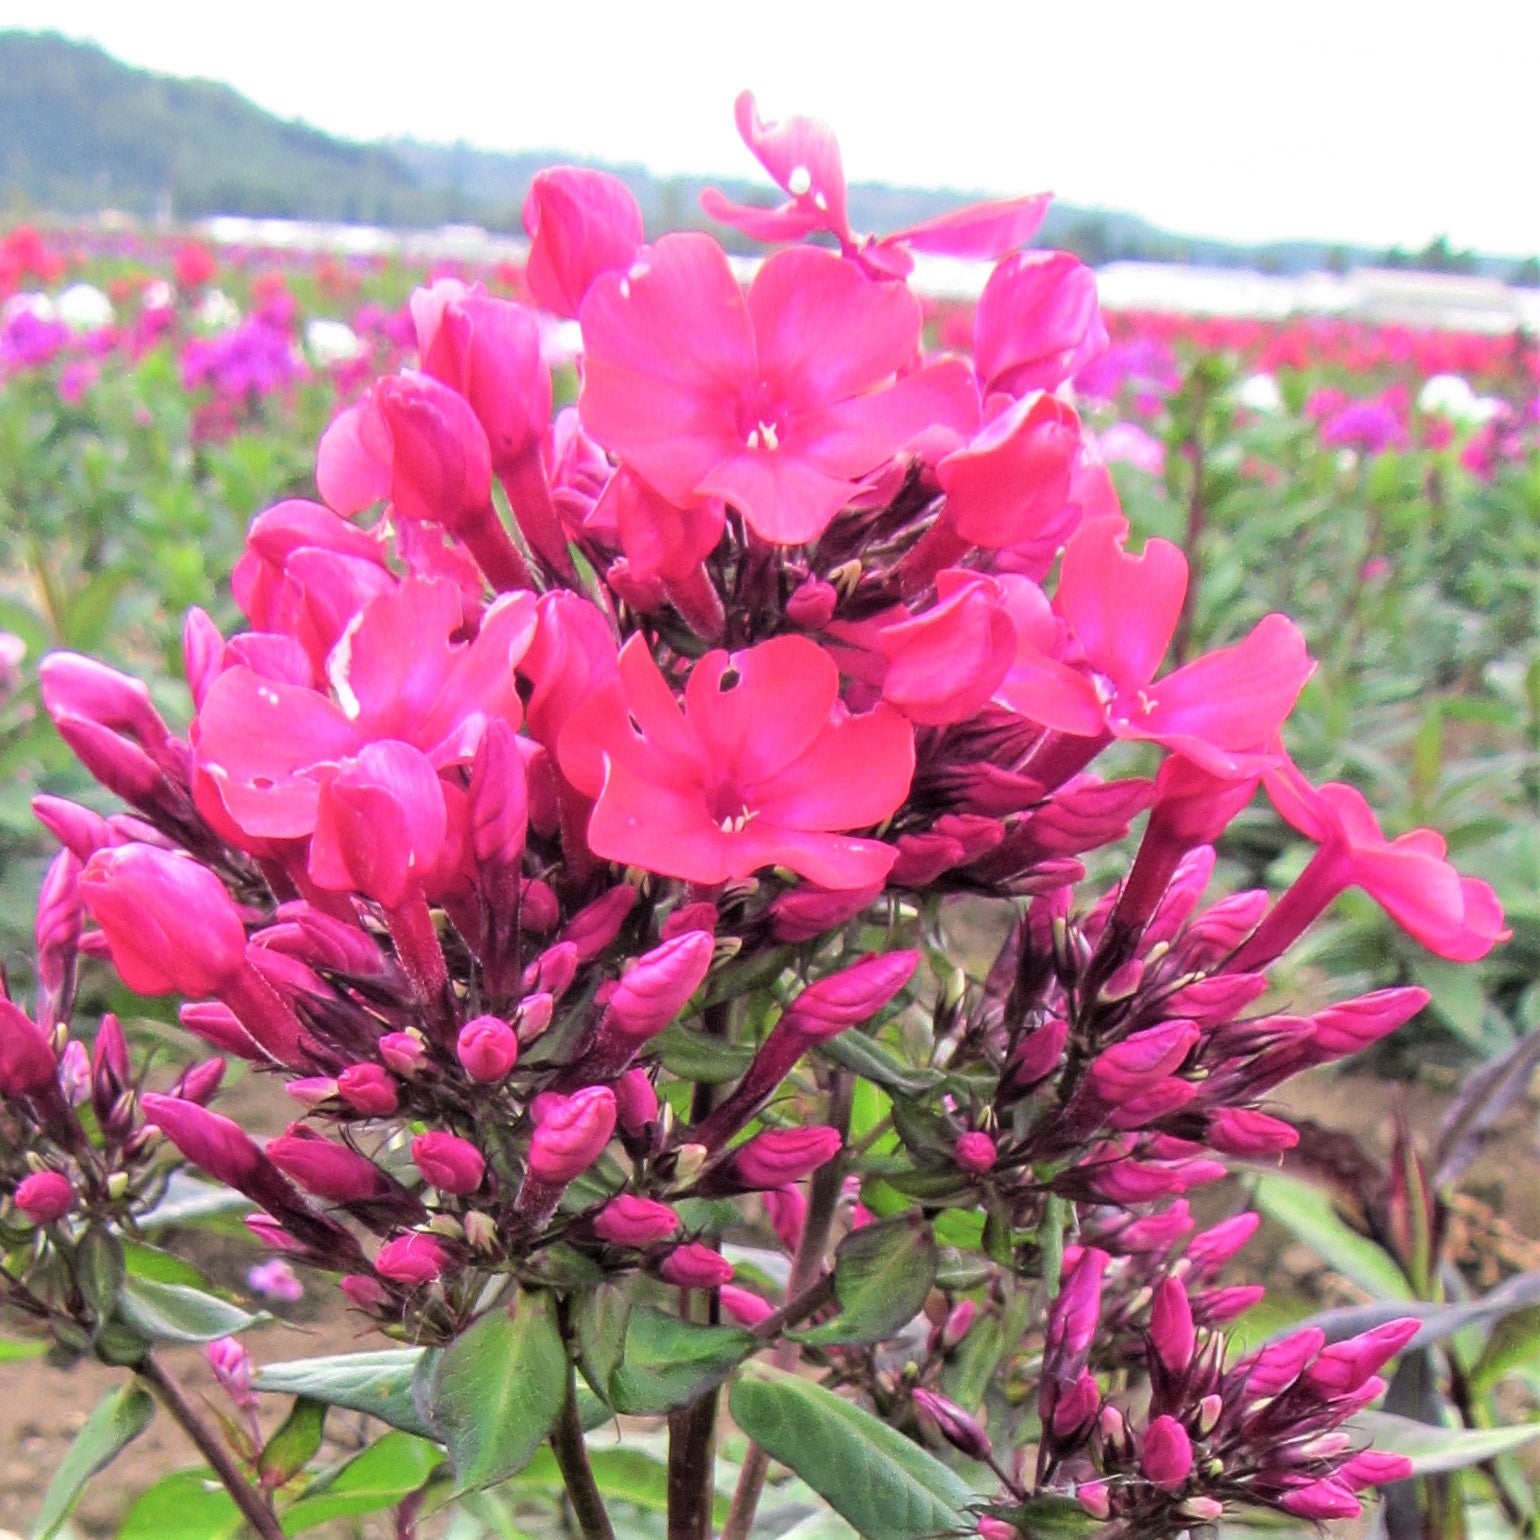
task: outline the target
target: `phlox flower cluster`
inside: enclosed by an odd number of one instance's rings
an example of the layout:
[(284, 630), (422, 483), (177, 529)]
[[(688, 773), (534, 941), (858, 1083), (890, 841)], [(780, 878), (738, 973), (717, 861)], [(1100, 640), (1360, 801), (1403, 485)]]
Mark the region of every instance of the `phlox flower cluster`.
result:
[[(1359, 886), (1438, 955), (1476, 959), (1503, 934), (1492, 890), (1455, 872), (1431, 830), (1387, 838), (1356, 791), (1306, 782), (1279, 736), (1312, 665), (1298, 628), (1274, 614), (1229, 646), (1168, 669), (1188, 576), (1179, 548), (1135, 537), (1064, 388), (1106, 345), (1090, 273), (1069, 255), (1026, 249), (1046, 200), (993, 204), (880, 239), (849, 230), (838, 151), (817, 124), (764, 125), (745, 97), (739, 127), (787, 199), (773, 211), (707, 201), (713, 215), (778, 246), (744, 287), (711, 235), (675, 233), (649, 243), (626, 189), (599, 171), (558, 168), (536, 177), (527, 209), (533, 305), (581, 328), (578, 401), (556, 411), (540, 314), (451, 279), (413, 297), (417, 365), (377, 379), (331, 423), (317, 450), (315, 499), (287, 499), (255, 518), (232, 587), (249, 626), (228, 638), (196, 609), (184, 629), (190, 725), (173, 732), (137, 681), (70, 653), (43, 663), (43, 701), (67, 744), (128, 811), (109, 817), (50, 798), (36, 812), (62, 843), (39, 908), (39, 999), (0, 1018), (1, 1184), (10, 1212), (46, 1229), (122, 1219), (155, 1194), (168, 1148), (251, 1201), (250, 1228), (281, 1263), (334, 1276), (357, 1312), (397, 1337), (443, 1345), (465, 1330), (500, 1275), (560, 1291), (573, 1279), (641, 1272), (769, 1331), (797, 1304), (736, 1273), (710, 1217), (727, 1198), (768, 1244), (804, 1256), (810, 1179), (830, 1170), (857, 1183), (834, 1223), (858, 1228), (876, 1208), (986, 1215), (988, 1267), (1035, 1283), (1049, 1275), (1035, 1237), (1058, 1215), (1069, 1225), (1063, 1288), (1010, 1361), (1035, 1361), (1043, 1428), (1035, 1465), (1003, 1461), (994, 1535), (1031, 1494), (1063, 1490), (1131, 1536), (1249, 1502), (1323, 1518), (1355, 1510), (1354, 1491), (1402, 1470), (1338, 1433), (1405, 1332), (1334, 1346), (1294, 1339), (1227, 1366), (1221, 1327), (1254, 1298), (1217, 1280), (1243, 1230), (1193, 1237), (1181, 1194), (1298, 1137), (1266, 1104), (1285, 1077), (1360, 1049), (1410, 1017), (1427, 997), (1399, 988), (1299, 1016), (1263, 1003), (1269, 967), (1346, 886)], [(157, 1093), (145, 1087), (110, 1016), (87, 1054), (70, 1025), (77, 957), (106, 958), (133, 992), (183, 996), (182, 1027), (213, 1054)], [(1260, 786), (1317, 853), (1288, 892), (1205, 898), (1215, 842)], [(900, 1012), (924, 1074), (889, 1078), (893, 1129), (876, 1168), (851, 1142), (840, 1048)], [(994, 258), (967, 350), (932, 355), (906, 276), (914, 250)], [(1011, 914), (1003, 947), (981, 981), (920, 968), (942, 899), (990, 899)], [(838, 1355), (850, 1384), (973, 1452), (989, 1443), (973, 1414), (856, 1348)], [(210, 1106), (229, 1056), (282, 1078), (293, 1123), (264, 1142)], [(1085, 892), (1083, 857), (1123, 840), (1143, 816), (1136, 854), (1109, 892)], [(928, 1350), (939, 1363), (1001, 1292), (951, 1297)], [(1142, 1363), (1154, 1396), (1137, 1416), (1108, 1397), (1108, 1370)], [(1104, 772), (1097, 762), (1119, 742), (1140, 749), (1154, 773)], [(261, 1289), (291, 1293), (293, 1273), (268, 1267)]]

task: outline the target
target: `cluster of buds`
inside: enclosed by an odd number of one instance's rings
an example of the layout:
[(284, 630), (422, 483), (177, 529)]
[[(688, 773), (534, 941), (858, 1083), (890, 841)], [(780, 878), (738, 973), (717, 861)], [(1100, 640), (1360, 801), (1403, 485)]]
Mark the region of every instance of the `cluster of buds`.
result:
[(1353, 1517), (1361, 1511), (1358, 1491), (1411, 1475), (1409, 1460), (1363, 1448), (1346, 1424), (1386, 1389), (1378, 1373), (1421, 1329), (1415, 1317), (1395, 1321), (1331, 1345), (1314, 1326), (1276, 1340), (1226, 1365), (1224, 1337), (1196, 1321), (1185, 1278), (1170, 1274), (1154, 1289), (1142, 1345), (1150, 1395), (1137, 1414), (1105, 1397), (1088, 1366), (1099, 1329), (1107, 1254), (1091, 1246), (1081, 1251), (1050, 1311), (1040, 1399), (1044, 1434), (1038, 1461), (1038, 1486), (1071, 1491), (1086, 1514), (1110, 1524), (1109, 1536), (1163, 1534), (1218, 1520), (1228, 1508), (1259, 1505), (1311, 1520)]
[[(745, 292), (716, 241), (692, 232), (646, 244), (630, 195), (602, 173), (558, 169), (535, 180), (530, 291), (582, 329), (580, 399), (557, 414), (535, 313), (445, 279), (413, 300), (420, 369), (384, 378), (334, 420), (318, 447), (318, 501), (288, 500), (257, 515), (232, 585), (251, 629), (228, 639), (198, 610), (183, 633), (191, 726), (175, 734), (136, 681), (71, 654), (43, 664), (44, 703), (79, 758), (132, 812), (111, 818), (46, 798), (37, 813), (62, 842), (57, 929), (93, 922), (78, 944), (141, 994), (181, 994), (187, 1034), (284, 1079), (294, 1122), (264, 1145), (206, 1104), (213, 1076), (196, 1070), (163, 1094), (102, 1094), (137, 1149), (155, 1136), (256, 1205), (249, 1227), (279, 1258), (336, 1275), (350, 1302), (387, 1331), (438, 1344), (462, 1332), (499, 1278), (559, 1289), (576, 1252), (588, 1275), (641, 1271), (747, 1318), (765, 1314), (719, 1249), (721, 1199), (761, 1192), (777, 1238), (800, 1256), (806, 1180), (867, 1171), (831, 1088), (842, 1044), (895, 1008), (927, 1043), (926, 1077), (894, 1080), (880, 1187), (921, 1212), (985, 1206), (989, 1265), (1036, 1280), (1049, 1207), (1088, 1226), (1047, 1333), (1043, 1483), (1087, 1459), (1101, 1472), (1107, 1513), (1233, 1499), (1289, 1505), (1364, 1475), (1320, 1443), (1368, 1382), (1327, 1394), (1325, 1371), (1223, 1373), (1207, 1347), (1164, 1369), (1166, 1296), (1155, 1291), (1144, 1361), (1163, 1399), (1141, 1438), (1104, 1407), (1095, 1348), (1104, 1245), (1132, 1259), (1160, 1248), (1112, 1225), (1225, 1170), (1220, 1157), (1269, 1156), (1295, 1136), (1260, 1103), (1284, 1077), (1372, 1042), (1422, 1005), (1419, 991), (1389, 991), (1306, 1017), (1249, 1016), (1273, 961), (1346, 885), (1360, 885), (1441, 956), (1479, 957), (1502, 933), (1492, 890), (1455, 872), (1429, 830), (1387, 841), (1355, 792), (1305, 783), (1280, 747), (1279, 731), (1312, 667), (1298, 629), (1275, 614), (1233, 645), (1161, 674), (1188, 581), (1182, 553), (1157, 539), (1135, 554), (1110, 481), (1061, 388), (1105, 342), (1089, 272), (1064, 253), (1024, 253), (1044, 200), (993, 205), (880, 240), (851, 233), (833, 140), (802, 120), (766, 127), (746, 102), (739, 126), (790, 200), (776, 211), (712, 208), (758, 237), (832, 236), (840, 251), (793, 244), (766, 258)], [(1245, 893), (1199, 909), (1216, 839), (1260, 785), (1320, 852), (1281, 900)], [(928, 989), (915, 976), (941, 898), (958, 892), (1026, 904), (988, 978)], [(914, 249), (999, 258), (977, 310), (972, 355), (926, 356), (920, 304), (904, 282)], [(66, 1070), (54, 1027), (69, 972), (48, 954), (38, 1021), (6, 1039), (7, 1091), (68, 1150)], [(1149, 813), (1125, 880), (1086, 906), (1079, 856), (1118, 841)], [(1090, 766), (1118, 740), (1165, 755), (1154, 778), (1099, 779)], [(917, 1383), (916, 1414), (966, 1442), (968, 1413)], [(1206, 1332), (1237, 1306), (1208, 1292), (1193, 1314)], [(1193, 1279), (1225, 1249), (1212, 1235), (1186, 1248)], [(119, 1076), (108, 1032), (98, 1080)], [(36, 1182), (13, 1205), (48, 1204)]]

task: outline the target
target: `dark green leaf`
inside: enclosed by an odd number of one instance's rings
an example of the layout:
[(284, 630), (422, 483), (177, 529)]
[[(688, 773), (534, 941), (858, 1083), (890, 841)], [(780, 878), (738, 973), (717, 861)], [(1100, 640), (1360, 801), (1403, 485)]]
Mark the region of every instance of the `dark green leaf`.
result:
[(259, 1461), (259, 1473), (265, 1487), (280, 1487), (300, 1473), (320, 1449), (328, 1406), (320, 1400), (297, 1396), (286, 1419), (264, 1446)]
[(882, 1341), (915, 1317), (934, 1283), (940, 1255), (929, 1224), (918, 1212), (906, 1216), (872, 1223), (849, 1233), (835, 1250), (834, 1287), (840, 1311), (831, 1321), (805, 1332), (791, 1334), (812, 1345), (849, 1345)]
[(372, 1416), (408, 1433), (430, 1438), (431, 1433), (412, 1399), (413, 1377), (427, 1354), (424, 1348), (402, 1348), (276, 1363), (260, 1368), (253, 1381), (258, 1391), (299, 1395)]
[(644, 1305), (632, 1309), (627, 1330), (624, 1361), (609, 1379), (607, 1399), (616, 1412), (635, 1415), (654, 1415), (682, 1406), (725, 1377), (728, 1372), (763, 1344), (749, 1332), (734, 1328), (709, 1326), (683, 1321), (655, 1307)]
[(178, 1284), (162, 1283), (146, 1278), (131, 1277), (125, 1280), (118, 1304), (118, 1314), (123, 1323), (152, 1341), (201, 1343), (237, 1333), (271, 1318), (264, 1312), (251, 1313), (203, 1291)]
[(681, 1079), (702, 1084), (722, 1084), (739, 1079), (754, 1058), (753, 1049), (746, 1045), (732, 1044), (701, 1031), (691, 1030), (675, 1022), (652, 1039), (652, 1046), (661, 1056), (664, 1067)]
[(730, 1412), (740, 1429), (827, 1500), (861, 1534), (871, 1540), (922, 1540), (966, 1527), (963, 1512), (973, 1496), (960, 1478), (934, 1457), (862, 1409), (805, 1379), (757, 1364), (736, 1381), (730, 1394)]
[(178, 1471), (161, 1479), (134, 1502), (117, 1540), (232, 1540), (243, 1528), (243, 1519), (231, 1496), (210, 1473), (201, 1469)]
[(106, 1467), (146, 1428), (156, 1409), (153, 1397), (138, 1384), (128, 1384), (108, 1393), (97, 1406), (72, 1443), (51, 1479), (31, 1533), (31, 1540), (48, 1540), (63, 1527), (89, 1480)]
[(1095, 1534), (1101, 1526), (1099, 1522), (1088, 1515), (1073, 1498), (1049, 1495), (1029, 1499), (1024, 1503), (1008, 1508), (991, 1509), (991, 1514), (1009, 1522), (1025, 1540), (1082, 1540)]
[(473, 1490), (505, 1480), (522, 1469), (552, 1429), (566, 1399), (569, 1363), (549, 1294), (521, 1292), (512, 1308), (499, 1307), (487, 1313), (445, 1351), (435, 1370), (428, 1398), (430, 1422), (447, 1444), (455, 1470), (457, 1493)]
[(333, 1472), (316, 1480), (281, 1516), (285, 1534), (296, 1534), (331, 1520), (374, 1512), (393, 1506), (424, 1485), (444, 1458), (442, 1450), (433, 1444), (400, 1432), (388, 1433)]

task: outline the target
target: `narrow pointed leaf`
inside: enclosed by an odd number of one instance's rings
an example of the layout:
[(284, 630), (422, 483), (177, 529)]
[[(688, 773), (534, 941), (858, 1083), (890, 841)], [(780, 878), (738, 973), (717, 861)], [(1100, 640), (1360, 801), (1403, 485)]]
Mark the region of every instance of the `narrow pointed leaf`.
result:
[(31, 1540), (49, 1540), (64, 1526), (90, 1479), (109, 1465), (145, 1429), (155, 1412), (154, 1398), (138, 1384), (128, 1384), (108, 1393), (98, 1404), (70, 1446), (48, 1486), (39, 1513), (31, 1532)]

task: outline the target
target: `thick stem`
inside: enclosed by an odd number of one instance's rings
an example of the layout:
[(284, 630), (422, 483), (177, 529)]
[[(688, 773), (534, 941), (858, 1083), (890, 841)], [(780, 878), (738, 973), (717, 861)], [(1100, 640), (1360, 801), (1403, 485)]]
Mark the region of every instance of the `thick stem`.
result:
[[(788, 1301), (799, 1301), (817, 1285), (824, 1270), (824, 1259), (843, 1186), (844, 1162), (836, 1157), (815, 1173), (810, 1185), (808, 1210), (791, 1269), (786, 1292)], [(750, 1443), (721, 1540), (748, 1540), (769, 1467), (769, 1458), (759, 1445)], [(836, 1072), (830, 1088), (827, 1123), (840, 1131), (842, 1138), (848, 1133), (854, 1085), (848, 1072)], [(772, 1361), (783, 1370), (794, 1370), (800, 1354), (799, 1344), (788, 1339), (778, 1345)]]
[(253, 1532), (262, 1540), (282, 1540), (283, 1531), (268, 1499), (246, 1479), (232, 1455), (179, 1386), (152, 1357), (147, 1356), (137, 1367), (136, 1372), (187, 1435), (228, 1492)]
[(569, 1501), (585, 1540), (616, 1540), (588, 1459), (577, 1403), (575, 1371), (569, 1363), (567, 1396), (559, 1419), (550, 1436), (550, 1443), (561, 1473)]

